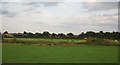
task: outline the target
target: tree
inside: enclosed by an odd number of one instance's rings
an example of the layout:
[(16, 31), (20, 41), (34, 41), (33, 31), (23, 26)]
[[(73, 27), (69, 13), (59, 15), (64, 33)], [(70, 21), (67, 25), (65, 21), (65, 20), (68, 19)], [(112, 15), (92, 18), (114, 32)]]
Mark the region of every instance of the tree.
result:
[(26, 30), (25, 32), (24, 30), (23, 34), (27, 34)]
[(30, 38), (33, 38), (34, 36), (34, 34), (30, 32), (28, 34), (27, 32), (27, 36)]
[(58, 36), (58, 38), (65, 38), (67, 36), (65, 34), (61, 33), (59, 33)]
[(110, 32), (106, 32), (104, 35), (104, 38), (106, 38), (110, 39), (111, 38), (110, 35), (111, 33)]
[(47, 38), (51, 37), (50, 36), (50, 33), (48, 31), (44, 31), (42, 34), (42, 37)]
[(25, 30), (23, 33), (23, 37), (25, 38), (29, 37), (27, 35), (27, 32)]
[(3, 36), (2, 34), (3, 38), (13, 38), (15, 37), (11, 34), (3, 34)]
[(9, 34), (8, 31), (6, 31), (2, 34)]
[(111, 39), (116, 39), (117, 40), (119, 36), (119, 33), (117, 32), (112, 32), (111, 37), (113, 38)]
[(51, 38), (56, 38), (57, 36), (57, 34), (53, 33), (51, 34)]
[(82, 33), (78, 35), (74, 35), (73, 33), (67, 33), (67, 35), (63, 34), (65, 33), (58, 33), (60, 34), (53, 33), (51, 34), (47, 31), (42, 32), (44, 33), (38, 33), (38, 32), (34, 34), (31, 32), (27, 33), (25, 30), (23, 33), (8, 33), (8, 31), (6, 31), (2, 34), (1, 32), (0, 35), (1, 33), (3, 38), (4, 38), (8, 37), (6, 38), (14, 38), (12, 37), (21, 38), (72, 38), (70, 39), (74, 38), (77, 39), (75, 38), (80, 39), (89, 38), (90, 37), (95, 38), (99, 38), (110, 39), (119, 40), (120, 34), (120, 32), (106, 32), (100, 31), (96, 33), (92, 31), (89, 31), (85, 33), (83, 31)]
[(67, 33), (67, 37), (71, 39), (71, 38), (75, 38), (73, 33)]
[(104, 36), (104, 32), (102, 31), (100, 31), (98, 35), (99, 38), (103, 38)]
[(86, 32), (87, 37), (95, 37), (94, 34), (95, 36), (95, 32), (91, 31), (87, 31), (89, 32)]
[(42, 34), (40, 33), (35, 33), (34, 37), (37, 38), (42, 38)]
[(84, 32), (83, 32), (76, 37), (79, 39), (85, 39), (83, 38), (87, 37)]

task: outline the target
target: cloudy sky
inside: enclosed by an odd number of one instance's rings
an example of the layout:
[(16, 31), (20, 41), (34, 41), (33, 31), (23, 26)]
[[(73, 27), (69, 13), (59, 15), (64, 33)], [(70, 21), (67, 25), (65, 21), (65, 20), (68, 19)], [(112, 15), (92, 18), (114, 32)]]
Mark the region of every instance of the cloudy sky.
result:
[(103, 31), (117, 31), (118, 29), (118, 3), (116, 2), (98, 2), (95, 0), (90, 0), (87, 2), (64, 2), (66, 1), (58, 2), (1, 2), (0, 9), (0, 17), (2, 20), (2, 31), (6, 31), (6, 30), (10, 32), (21, 32), (25, 31), (32, 32), (39, 32), (48, 31), (52, 33), (66, 33), (71, 32), (75, 34), (78, 34), (82, 32), (91, 31), (96, 31), (94, 32)]

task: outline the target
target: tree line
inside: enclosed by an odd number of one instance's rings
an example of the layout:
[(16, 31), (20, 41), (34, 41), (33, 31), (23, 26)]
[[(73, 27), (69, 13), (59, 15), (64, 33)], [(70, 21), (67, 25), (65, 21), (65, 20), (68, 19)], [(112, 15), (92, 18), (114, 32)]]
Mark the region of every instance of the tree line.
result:
[(98, 38), (112, 39), (114, 39), (119, 40), (120, 34), (120, 32), (108, 32), (98, 31), (100, 32), (87, 31), (86, 33), (82, 32), (81, 34), (77, 35), (76, 35), (72, 33), (66, 33), (68, 34), (61, 33), (55, 34), (57, 33), (51, 33), (47, 31), (45, 31), (42, 33), (37, 33), (39, 32), (35, 33), (29, 32), (24, 31), (23, 33), (10, 33), (7, 31), (3, 32), (5, 33), (0, 33), (1, 34), (3, 38), (47, 38), (60, 39), (84, 39), (89, 37)]

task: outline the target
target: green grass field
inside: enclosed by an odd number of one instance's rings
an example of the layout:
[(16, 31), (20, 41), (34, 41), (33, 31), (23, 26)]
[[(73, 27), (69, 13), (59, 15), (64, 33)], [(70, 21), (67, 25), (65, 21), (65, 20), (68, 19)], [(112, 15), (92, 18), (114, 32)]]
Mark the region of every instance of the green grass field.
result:
[(94, 45), (78, 46), (71, 46), (73, 47), (69, 46), (68, 47), (66, 46), (48, 46), (32, 45), (16, 44), (3, 44), (3, 63), (117, 63), (118, 61), (118, 47), (116, 46), (101, 46), (103, 45), (99, 46)]
[(0, 65), (2, 62), (2, 45), (0, 41)]

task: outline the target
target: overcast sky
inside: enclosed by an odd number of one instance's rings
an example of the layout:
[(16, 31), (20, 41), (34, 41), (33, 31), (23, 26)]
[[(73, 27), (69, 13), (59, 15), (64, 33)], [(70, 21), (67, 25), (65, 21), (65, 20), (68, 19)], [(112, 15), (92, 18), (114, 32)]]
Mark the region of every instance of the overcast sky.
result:
[(95, 0), (89, 0), (89, 2), (53, 2), (2, 2), (2, 5), (0, 5), (1, 9), (0, 7), (0, 19), (2, 16), (2, 31), (6, 31), (6, 30), (10, 32), (21, 32), (25, 31), (30, 32), (39, 32), (48, 31), (52, 33), (66, 33), (71, 32), (75, 34), (78, 34), (82, 32), (91, 31), (96, 31), (94, 32), (103, 31), (117, 31), (118, 29), (118, 3), (116, 2), (98, 2)]

